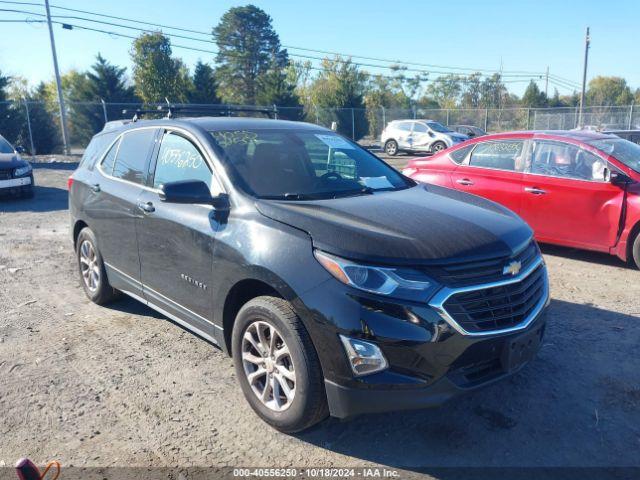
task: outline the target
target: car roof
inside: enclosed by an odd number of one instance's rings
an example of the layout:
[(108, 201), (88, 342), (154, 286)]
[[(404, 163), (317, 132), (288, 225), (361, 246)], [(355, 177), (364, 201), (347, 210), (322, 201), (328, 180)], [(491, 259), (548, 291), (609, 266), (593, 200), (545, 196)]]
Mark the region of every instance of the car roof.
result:
[(481, 141), (486, 141), (495, 138), (524, 137), (524, 136), (528, 138), (545, 137), (550, 137), (563, 138), (571, 140), (585, 142), (603, 139), (608, 139), (614, 137), (613, 135), (586, 130), (531, 130), (527, 131), (515, 131), (492, 134), (480, 137)]
[(170, 126), (172, 125), (186, 127), (195, 126), (206, 131), (213, 131), (243, 129), (281, 129), (317, 131), (319, 130), (332, 131), (321, 126), (303, 122), (247, 117), (181, 117), (173, 119), (140, 120), (123, 124), (120, 128), (114, 128), (125, 130), (143, 126)]

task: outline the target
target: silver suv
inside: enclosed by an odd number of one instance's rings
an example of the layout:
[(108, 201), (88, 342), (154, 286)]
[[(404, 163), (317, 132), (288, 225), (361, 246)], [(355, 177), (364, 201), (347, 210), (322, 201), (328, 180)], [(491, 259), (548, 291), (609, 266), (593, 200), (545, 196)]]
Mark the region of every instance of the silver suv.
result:
[(425, 152), (436, 153), (468, 139), (469, 137), (451, 130), (437, 121), (421, 119), (419, 120), (397, 120), (390, 122), (381, 134), (381, 144), (384, 150), (387, 154), (392, 156), (401, 151), (408, 152)]

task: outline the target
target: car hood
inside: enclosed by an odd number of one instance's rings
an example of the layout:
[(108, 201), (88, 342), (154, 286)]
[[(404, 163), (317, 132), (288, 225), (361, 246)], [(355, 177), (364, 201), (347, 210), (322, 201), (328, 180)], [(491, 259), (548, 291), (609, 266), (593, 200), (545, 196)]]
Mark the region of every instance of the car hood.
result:
[(510, 256), (532, 238), (532, 231), (520, 218), (504, 207), (479, 197), (433, 185), (419, 185), (400, 191), (391, 191), (343, 198), (311, 201), (286, 201), (258, 200), (256, 206), (263, 215), (306, 232), (311, 236), (314, 247), (349, 259), (382, 264), (434, 264)]
[(447, 135), (451, 137), (452, 139), (456, 139), (460, 141), (463, 141), (468, 139), (470, 138), (466, 135), (458, 133), (448, 133)]
[(24, 166), (26, 162), (22, 160), (18, 154), (12, 153), (10, 154), (0, 154), (0, 169), (7, 169), (19, 167)]

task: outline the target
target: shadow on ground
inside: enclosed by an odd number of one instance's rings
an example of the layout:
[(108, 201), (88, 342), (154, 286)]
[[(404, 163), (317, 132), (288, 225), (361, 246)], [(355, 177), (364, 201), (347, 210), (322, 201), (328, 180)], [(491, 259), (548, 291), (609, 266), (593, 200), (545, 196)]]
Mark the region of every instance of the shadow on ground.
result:
[(6, 196), (0, 197), (0, 212), (50, 212), (68, 209), (68, 194), (67, 190), (55, 187), (47, 187), (35, 185), (33, 198)]
[(577, 260), (611, 266), (632, 268), (629, 265), (617, 257), (606, 253), (590, 251), (566, 247), (547, 244), (540, 244), (540, 247), (543, 254), (567, 258)]
[[(640, 466), (637, 450), (628, 446), (640, 442), (640, 377), (635, 366), (640, 359), (636, 346), (640, 338), (640, 317), (608, 311), (585, 305), (555, 300), (548, 310), (548, 327), (543, 347), (534, 361), (513, 377), (451, 401), (438, 409), (366, 416), (343, 422), (331, 419), (309, 431), (296, 435), (300, 440), (348, 456), (385, 465), (426, 473), (432, 471), (425, 466), (439, 467), (606, 466)], [(445, 475), (432, 469), (437, 478), (456, 478), (461, 472), (457, 468)]]

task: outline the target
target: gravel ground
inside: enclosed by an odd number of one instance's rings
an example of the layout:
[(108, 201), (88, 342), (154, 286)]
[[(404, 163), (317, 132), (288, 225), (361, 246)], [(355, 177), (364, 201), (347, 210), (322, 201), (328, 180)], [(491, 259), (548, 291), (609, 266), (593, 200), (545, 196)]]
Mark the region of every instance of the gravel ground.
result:
[[(640, 466), (640, 302), (640, 273), (607, 256), (551, 247), (543, 248), (550, 273), (552, 297), (546, 341), (536, 360), (512, 378), (433, 410), (368, 416), (341, 423), (331, 419), (303, 434), (285, 435), (271, 429), (253, 414), (237, 385), (230, 357), (139, 303), (125, 299), (105, 308), (90, 303), (84, 295), (76, 272), (68, 231), (66, 179), (76, 165), (49, 161), (35, 164), (36, 194), (33, 200), (0, 200), (0, 465), (10, 465), (25, 454), (39, 463), (55, 458), (68, 466), (354, 466), (377, 465), (403, 468), (408, 472), (446, 466), (520, 467), (525, 466)], [(401, 165), (409, 157), (395, 157), (394, 164)]]

